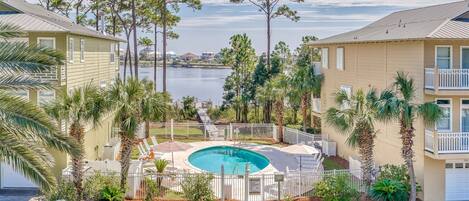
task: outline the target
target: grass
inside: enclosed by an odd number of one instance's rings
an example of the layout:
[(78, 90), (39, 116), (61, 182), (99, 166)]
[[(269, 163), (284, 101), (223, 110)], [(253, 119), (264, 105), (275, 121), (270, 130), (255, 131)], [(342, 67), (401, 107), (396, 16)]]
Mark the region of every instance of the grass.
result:
[(323, 164), (324, 170), (328, 170), (341, 169), (345, 169), (344, 167), (335, 161), (327, 157), (326, 157), (323, 162)]
[[(202, 129), (190, 127), (188, 128), (181, 128), (175, 127), (177, 128), (173, 128), (174, 132), (174, 135), (203, 135), (204, 133)], [(150, 129), (150, 133), (151, 135), (160, 136), (169, 136), (170, 134), (171, 129), (167, 127), (163, 127), (159, 128), (152, 128)]]
[(179, 200), (184, 199), (181, 193), (178, 193), (173, 191), (170, 191), (166, 192), (166, 193), (163, 198), (169, 200)]

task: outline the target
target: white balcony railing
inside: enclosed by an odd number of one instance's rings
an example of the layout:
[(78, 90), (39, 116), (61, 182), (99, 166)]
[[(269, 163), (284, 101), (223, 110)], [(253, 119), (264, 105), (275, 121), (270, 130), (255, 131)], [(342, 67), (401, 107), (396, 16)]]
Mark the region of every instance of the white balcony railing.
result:
[(425, 88), (427, 89), (450, 90), (454, 90), (469, 89), (469, 69), (445, 69), (429, 68), (425, 68)]
[(312, 98), (312, 108), (313, 112), (320, 113), (321, 113), (321, 99), (319, 98)]
[(436, 132), (429, 130), (425, 130), (425, 149), (434, 153), (442, 154), (457, 153), (469, 153), (469, 132)]

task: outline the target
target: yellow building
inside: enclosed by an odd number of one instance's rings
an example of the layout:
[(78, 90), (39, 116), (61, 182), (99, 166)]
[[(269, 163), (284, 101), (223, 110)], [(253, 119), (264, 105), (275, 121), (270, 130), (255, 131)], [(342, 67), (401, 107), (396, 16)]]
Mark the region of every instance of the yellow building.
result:
[[(34, 45), (56, 49), (66, 55), (66, 60), (64, 66), (59, 66), (53, 72), (36, 74), (34, 76), (39, 78), (44, 81), (49, 81), (55, 85), (58, 90), (64, 88), (68, 91), (74, 88), (81, 87), (88, 83), (91, 83), (101, 87), (105, 87), (109, 85), (118, 77), (119, 63), (118, 48), (119, 44), (122, 40), (85, 27), (74, 23), (70, 19), (48, 11), (37, 5), (30, 4), (22, 0), (2, 0), (0, 3), (0, 23), (5, 23), (18, 26), (28, 34), (25, 37), (16, 39)], [(90, 126), (86, 128), (85, 140), (85, 157), (89, 160), (96, 160), (102, 158), (104, 146), (112, 137), (112, 118), (109, 116), (102, 121), (100, 126), (94, 129)], [(57, 90), (30, 90), (28, 91), (15, 91), (16, 94), (40, 105), (54, 99), (57, 94)], [(8, 182), (12, 183), (13, 187), (16, 185), (21, 185), (21, 182), (12, 182), (16, 179), (9, 172), (2, 167), (0, 178), (0, 188), (10, 187)], [(65, 153), (54, 153), (57, 165), (55, 172), (59, 175), (62, 169), (67, 166), (68, 159)], [(64, 132), (68, 126), (65, 122), (62, 126)]]
[[(319, 115), (335, 105), (333, 93), (339, 89), (352, 93), (358, 89), (366, 90), (372, 87), (382, 90), (391, 86), (397, 71), (407, 72), (414, 80), (417, 91), (415, 102), (435, 101), (444, 110), (444, 116), (434, 128), (426, 127), (421, 119), (416, 120), (415, 155), (415, 168), (418, 181), (423, 186), (423, 192), (418, 196), (429, 201), (454, 200), (469, 200), (469, 6), (468, 0), (452, 3), (402, 11), (391, 14), (363, 28), (323, 39), (312, 43), (312, 47), (321, 49), (322, 58), (321, 69), (325, 77), (320, 100), (313, 100), (313, 108), (318, 111), (313, 115)], [(374, 152), (377, 165), (392, 164), (404, 164), (401, 154), (401, 142), (398, 123), (378, 123), (379, 132), (376, 138)], [(337, 142), (337, 154), (344, 158), (359, 158), (358, 151), (348, 146), (345, 142), (346, 136), (338, 133), (322, 119), (322, 138)]]

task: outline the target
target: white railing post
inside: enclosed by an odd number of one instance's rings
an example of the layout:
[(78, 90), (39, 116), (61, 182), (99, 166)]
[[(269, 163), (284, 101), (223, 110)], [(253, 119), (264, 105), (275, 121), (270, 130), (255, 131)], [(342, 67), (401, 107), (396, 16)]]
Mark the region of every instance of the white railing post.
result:
[(233, 127), (231, 122), (229, 125), (229, 136), (230, 140), (233, 140)]
[(265, 181), (265, 176), (266, 175), (262, 174), (261, 179), (261, 200), (264, 201), (265, 201), (265, 194), (264, 190), (266, 189), (264, 189)]
[(245, 173), (244, 177), (245, 176), (244, 197), (244, 201), (249, 201), (249, 164), (246, 164), (245, 169)]
[(224, 186), (225, 175), (224, 172), (224, 167), (222, 163), (221, 168), (221, 201), (225, 201), (225, 197), (224, 192), (225, 191)]
[(173, 119), (169, 120), (171, 121), (171, 128), (170, 126), (171, 130), (171, 140), (174, 140), (174, 127), (173, 123), (174, 125), (174, 120)]
[(297, 131), (296, 134), (296, 144), (299, 144), (299, 132), (301, 131), (297, 130), (295, 131)]

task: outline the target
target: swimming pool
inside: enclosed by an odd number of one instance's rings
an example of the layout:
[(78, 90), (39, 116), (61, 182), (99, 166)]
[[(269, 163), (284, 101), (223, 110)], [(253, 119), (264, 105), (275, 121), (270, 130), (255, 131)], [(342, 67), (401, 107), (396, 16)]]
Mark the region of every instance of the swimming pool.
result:
[(255, 152), (248, 150), (240, 148), (228, 146), (215, 146), (213, 147), (205, 148), (197, 151), (191, 154), (188, 159), (191, 164), (195, 167), (205, 171), (213, 173), (220, 174), (221, 170), (221, 165), (224, 164), (225, 174), (234, 175), (240, 175), (245, 174), (245, 168), (246, 164), (249, 164), (249, 169), (250, 173), (254, 173), (259, 171), (263, 169), (269, 165), (270, 161), (264, 156)]

